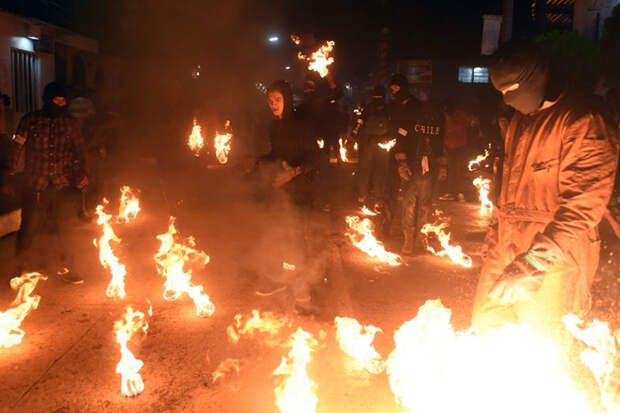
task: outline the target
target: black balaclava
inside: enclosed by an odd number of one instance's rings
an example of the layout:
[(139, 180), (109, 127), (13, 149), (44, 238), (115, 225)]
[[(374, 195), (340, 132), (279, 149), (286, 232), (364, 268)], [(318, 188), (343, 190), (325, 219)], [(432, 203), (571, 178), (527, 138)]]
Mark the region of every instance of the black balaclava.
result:
[(44, 89), (43, 100), (43, 110), (49, 114), (53, 116), (57, 116), (65, 112), (68, 106), (59, 106), (54, 103), (53, 100), (56, 97), (64, 97), (66, 101), (67, 97), (66, 88), (62, 84), (55, 82), (51, 82), (46, 85)]
[(538, 110), (543, 103), (549, 78), (549, 66), (548, 61), (537, 46), (530, 42), (514, 41), (506, 44), (497, 52), (489, 69), (491, 80), (495, 88), (500, 91), (518, 83), (519, 87), (515, 90), (506, 92), (502, 97), (505, 103), (524, 114), (530, 114)]
[(400, 86), (400, 90), (393, 97), (398, 100), (402, 100), (411, 95), (409, 88), (409, 84), (407, 78), (403, 75), (399, 73), (395, 73), (390, 79), (389, 86), (396, 85)]
[(277, 80), (272, 83), (268, 89), (267, 95), (274, 91), (279, 91), (282, 95), (284, 99), (284, 106), (283, 110), (282, 119), (286, 119), (290, 117), (294, 110), (293, 105), (293, 96), (291, 88), (288, 82), (281, 80)]
[(385, 90), (383, 86), (379, 85), (375, 86), (372, 92), (371, 99), (372, 97), (372, 103), (377, 110), (383, 110), (385, 107)]

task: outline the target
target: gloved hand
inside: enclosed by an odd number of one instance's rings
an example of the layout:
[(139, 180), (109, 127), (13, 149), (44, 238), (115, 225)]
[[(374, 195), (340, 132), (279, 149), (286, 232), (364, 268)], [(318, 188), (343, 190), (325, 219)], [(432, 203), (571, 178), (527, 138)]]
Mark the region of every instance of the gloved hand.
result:
[(405, 181), (409, 181), (412, 175), (413, 175), (410, 169), (406, 163), (405, 162), (401, 162), (398, 167), (398, 172), (401, 179)]
[(520, 301), (527, 301), (533, 299), (535, 295), (540, 289), (544, 280), (544, 276), (549, 269), (563, 257), (563, 253), (557, 244), (553, 240), (540, 233), (535, 237), (531, 247), (527, 252), (516, 257), (514, 261), (505, 268), (502, 274), (489, 293), (489, 297), (500, 304), (505, 305), (510, 305)]

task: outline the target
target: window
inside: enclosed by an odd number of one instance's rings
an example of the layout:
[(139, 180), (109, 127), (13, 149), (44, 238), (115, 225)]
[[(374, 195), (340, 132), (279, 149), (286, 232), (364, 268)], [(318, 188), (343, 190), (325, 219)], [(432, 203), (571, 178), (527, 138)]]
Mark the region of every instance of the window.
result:
[(24, 113), (36, 110), (39, 93), (38, 92), (38, 82), (39, 74), (37, 56), (33, 53), (17, 49), (11, 49), (11, 56), (13, 87), (15, 111)]
[(488, 83), (489, 81), (488, 68), (484, 67), (480, 67), (460, 66), (458, 73), (458, 81), (462, 83)]

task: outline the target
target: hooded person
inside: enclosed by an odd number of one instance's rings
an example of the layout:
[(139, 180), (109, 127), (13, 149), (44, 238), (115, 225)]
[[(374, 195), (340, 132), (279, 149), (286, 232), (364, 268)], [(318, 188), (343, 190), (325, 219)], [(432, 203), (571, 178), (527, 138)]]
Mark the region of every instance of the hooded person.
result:
[(473, 326), (479, 330), (500, 326), (505, 322), (526, 322), (543, 333), (557, 331), (562, 316), (571, 312), (581, 316), (590, 309), (590, 290), (599, 259), (600, 249), (598, 226), (613, 188), (617, 159), (616, 138), (613, 126), (594, 98), (559, 88), (550, 81), (553, 77), (545, 57), (532, 43), (507, 43), (497, 54), (489, 69), (493, 86), (502, 93), (505, 103), (516, 109), (507, 129), (505, 140), (505, 157), (502, 183), (495, 212), (496, 221), (488, 230), (483, 251), (484, 261), (477, 289), (473, 315)]
[[(66, 90), (63, 85), (53, 82), (45, 86), (43, 97), (43, 109), (26, 114), (21, 119), (12, 140), (7, 168), (4, 172), (3, 193), (10, 182), (12, 176), (22, 172), (24, 182), (22, 196), (22, 221), (16, 244), (16, 256), (20, 269), (27, 265), (31, 268), (36, 268), (35, 258), (42, 256), (32, 254), (32, 246), (34, 239), (38, 237), (44, 224), (51, 228), (58, 238), (58, 242), (51, 244), (60, 248), (59, 254), (62, 266), (71, 268), (70, 255), (64, 241), (66, 235), (59, 232), (66, 219), (61, 219), (61, 210), (67, 198), (66, 190), (73, 186), (81, 190), (87, 187), (85, 146), (78, 123), (67, 112)], [(72, 272), (63, 275), (65, 280), (74, 283), (84, 282)], [(24, 170), (19, 172), (20, 160), (24, 155)]]
[[(286, 81), (276, 81), (269, 87), (267, 95), (272, 118), (269, 128), (269, 135), (270, 151), (258, 160), (270, 184), (266, 206), (266, 218), (262, 221), (271, 222), (264, 232), (264, 244), (269, 246), (272, 252), (266, 260), (266, 267), (262, 273), (255, 293), (260, 296), (271, 296), (288, 288), (292, 291), (297, 311), (303, 315), (314, 311), (310, 293), (312, 285), (321, 279), (322, 261), (313, 256), (308, 244), (317, 235), (310, 232), (310, 217), (312, 206), (312, 180), (318, 163), (318, 147), (315, 141), (309, 138), (303, 122), (293, 108), (292, 92)], [(287, 266), (282, 263), (292, 264), (296, 269), (295, 273)]]

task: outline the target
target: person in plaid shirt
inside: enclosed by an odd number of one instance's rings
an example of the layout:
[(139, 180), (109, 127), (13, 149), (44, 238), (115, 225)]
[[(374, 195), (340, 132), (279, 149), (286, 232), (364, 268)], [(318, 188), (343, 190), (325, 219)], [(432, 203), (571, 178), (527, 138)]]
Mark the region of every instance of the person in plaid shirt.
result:
[[(2, 191), (6, 193), (13, 192), (10, 178), (18, 172), (20, 160), (24, 154), (22, 206), (22, 224), (17, 238), (16, 253), (22, 271), (26, 263), (32, 265), (27, 256), (34, 238), (38, 235), (44, 222), (50, 226), (54, 233), (58, 234), (59, 214), (60, 204), (64, 198), (64, 191), (73, 184), (80, 190), (85, 189), (88, 184), (85, 161), (85, 146), (76, 120), (70, 117), (66, 109), (67, 105), (66, 91), (62, 85), (52, 82), (44, 88), (44, 109), (26, 114), (21, 120), (12, 141), (12, 146), (9, 151), (8, 168), (4, 174)], [(81, 282), (81, 279), (65, 274), (64, 278), (72, 282)], [(65, 254), (61, 253), (61, 260), (65, 261)]]

